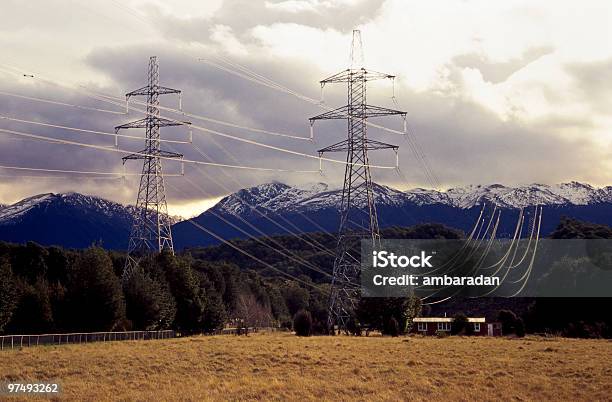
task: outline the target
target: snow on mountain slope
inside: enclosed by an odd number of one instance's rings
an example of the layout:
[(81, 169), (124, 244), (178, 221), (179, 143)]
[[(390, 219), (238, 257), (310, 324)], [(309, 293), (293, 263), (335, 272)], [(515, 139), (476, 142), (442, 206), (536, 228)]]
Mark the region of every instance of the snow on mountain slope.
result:
[(527, 186), (511, 187), (496, 184), (485, 186), (479, 185), (447, 190), (447, 194), (451, 205), (461, 208), (467, 208), (487, 202), (505, 208), (521, 208), (536, 205), (587, 205), (608, 202), (612, 202), (612, 187), (596, 188), (590, 185), (576, 182), (569, 182), (550, 186), (541, 184), (532, 184)]
[(127, 207), (117, 203), (96, 197), (73, 193), (58, 194), (46, 193), (27, 198), (14, 204), (8, 206), (0, 210), (0, 225), (15, 223), (17, 222), (30, 211), (36, 208), (45, 209), (52, 205), (59, 206), (69, 206), (78, 208), (87, 211), (99, 213), (107, 217), (119, 217), (127, 219), (132, 219), (136, 207), (131, 206)]
[[(329, 190), (328, 186), (323, 183), (299, 187), (293, 187), (280, 183), (268, 183), (262, 185), (240, 190), (224, 198), (214, 207), (216, 211), (236, 215), (250, 215), (254, 206), (261, 211), (280, 212), (297, 212), (318, 210), (337, 206), (341, 203), (342, 189)], [(386, 186), (374, 184), (374, 195), (376, 204), (398, 206), (404, 203), (406, 197), (404, 193)], [(357, 201), (359, 205), (365, 205), (366, 200), (360, 197)]]
[(612, 198), (612, 187), (595, 188), (590, 185), (576, 182), (571, 182), (569, 183), (564, 183), (552, 186), (550, 188), (552, 192), (566, 199), (571, 203), (577, 205), (587, 205), (595, 203), (607, 202), (611, 202)]
[[(483, 185), (473, 185), (441, 191), (417, 188), (403, 192), (384, 185), (374, 184), (374, 197), (377, 205), (392, 206), (414, 205), (418, 206), (439, 204), (466, 209), (486, 203), (505, 208), (521, 208), (537, 205), (585, 205), (612, 202), (612, 187), (596, 188), (590, 185), (576, 182), (571, 182), (551, 186), (540, 184), (510, 187), (499, 184)], [(257, 206), (261, 211), (289, 213), (298, 212), (310, 212), (328, 208), (335, 208), (341, 203), (342, 189), (331, 189), (323, 183), (298, 187), (293, 187), (280, 183), (269, 183), (239, 191), (225, 198), (215, 207), (219, 212), (242, 215), (252, 213), (250, 205)], [(366, 200), (362, 197), (356, 200), (360, 206), (365, 206)]]
[(453, 189), (449, 189), (446, 193), (449, 198), (449, 205), (461, 208), (469, 208), (486, 203), (492, 204), (504, 208), (521, 208), (533, 205), (559, 205), (568, 203), (567, 199), (557, 194), (555, 194), (546, 186), (535, 184), (528, 186), (514, 187), (508, 187), (498, 184), (485, 186), (479, 185)]
[(55, 194), (48, 193), (46, 194), (41, 194), (27, 198), (12, 205), (7, 206), (0, 211), (0, 224), (10, 223), (11, 221), (15, 221), (25, 214), (30, 210), (35, 207), (39, 205), (43, 205), (49, 202), (54, 195)]
[(425, 189), (421, 188), (416, 188), (405, 192), (404, 193), (406, 200), (416, 205), (446, 204), (448, 205), (452, 204), (448, 195), (448, 194), (434, 190)]
[[(496, 205), (503, 208), (521, 208), (536, 205), (587, 205), (601, 203), (612, 203), (612, 187), (596, 188), (588, 184), (571, 182), (554, 185), (533, 184), (524, 186), (508, 187), (500, 184), (482, 185), (473, 185), (441, 191), (417, 188), (406, 191), (400, 191), (384, 185), (374, 184), (374, 196), (376, 205), (392, 207), (433, 205), (438, 204), (464, 209), (468, 209), (486, 203)], [(278, 182), (274, 182), (243, 189), (224, 198), (213, 208), (217, 212), (233, 215), (254, 216), (253, 207), (264, 213), (298, 213), (313, 212), (330, 208), (337, 208), (341, 201), (342, 190), (337, 188), (330, 189), (326, 183), (316, 183), (294, 187)], [(12, 224), (18, 221), (35, 207), (44, 210), (51, 205), (65, 205), (111, 218), (116, 217), (130, 221), (136, 212), (135, 206), (126, 206), (96, 197), (76, 193), (56, 194), (47, 193), (27, 198), (12, 205), (0, 207), (0, 225)], [(360, 206), (365, 206), (366, 200), (363, 196), (356, 200)]]
[(274, 182), (240, 190), (222, 199), (214, 208), (216, 211), (237, 215), (246, 215), (251, 214), (254, 207), (260, 210), (271, 210), (282, 209), (286, 203), (290, 203), (296, 198), (303, 196), (309, 191), (292, 187), (282, 183), (278, 183)]

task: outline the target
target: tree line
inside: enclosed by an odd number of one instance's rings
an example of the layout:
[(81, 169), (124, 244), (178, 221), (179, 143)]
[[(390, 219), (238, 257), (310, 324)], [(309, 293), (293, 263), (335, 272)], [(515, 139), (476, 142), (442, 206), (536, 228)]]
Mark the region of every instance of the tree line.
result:
[(108, 251), (96, 246), (83, 250), (69, 250), (58, 247), (46, 247), (30, 242), (24, 245), (0, 243), (0, 333), (32, 334), (37, 333), (175, 329), (185, 334), (213, 332), (227, 323), (238, 326), (291, 326), (293, 316), (301, 309), (308, 309), (320, 317), (324, 313), (327, 300), (324, 293), (308, 286), (312, 281), (307, 277), (300, 278), (304, 283), (279, 277), (265, 278), (253, 270), (240, 268), (232, 263), (207, 261), (195, 258), (189, 254), (175, 255), (166, 252), (143, 259), (139, 268), (125, 284), (120, 280), (126, 256), (122, 253)]
[[(308, 334), (326, 334), (329, 279), (324, 273), (309, 270), (261, 245), (261, 241), (235, 240), (235, 244), (295, 278), (291, 279), (238, 253), (226, 245), (190, 249), (175, 255), (166, 252), (143, 259), (138, 270), (127, 283), (122, 283), (121, 278), (126, 254), (93, 246), (84, 250), (74, 250), (57, 247), (44, 247), (32, 242), (21, 245), (0, 242), (0, 333), (27, 334), (33, 333), (176, 329), (182, 333), (209, 333), (225, 326), (276, 326), (292, 328), (296, 322), (308, 324)], [(517, 319), (507, 320), (526, 332), (553, 332), (568, 336), (589, 337), (611, 337), (612, 321), (609, 314), (612, 301), (608, 299), (528, 299), (524, 311), (515, 310)], [(429, 306), (422, 308), (419, 300), (411, 298), (375, 298), (361, 300), (347, 329), (354, 334), (375, 330), (391, 335), (408, 332), (414, 316), (440, 314)], [(333, 258), (312, 245), (313, 240), (332, 250), (334, 243), (332, 235), (309, 233), (309, 244), (291, 236), (276, 236), (273, 241), (281, 244), (311, 264), (331, 272)], [(426, 224), (405, 228), (387, 228), (382, 232), (385, 238), (433, 238), (460, 239), (463, 233), (442, 225)], [(612, 228), (564, 219), (551, 238), (612, 238)], [(496, 316), (500, 310), (512, 310), (519, 299), (484, 298), (478, 301), (478, 315)], [(459, 300), (453, 304), (435, 305), (446, 313), (475, 313)], [(514, 328), (512, 324), (506, 324), (507, 329)]]

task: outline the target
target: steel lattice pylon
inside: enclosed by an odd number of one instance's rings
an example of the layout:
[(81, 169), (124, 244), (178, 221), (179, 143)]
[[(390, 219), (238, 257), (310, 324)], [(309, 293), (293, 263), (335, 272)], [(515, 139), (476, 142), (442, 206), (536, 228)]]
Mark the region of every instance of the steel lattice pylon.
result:
[(345, 330), (359, 299), (360, 244), (362, 238), (377, 242), (380, 238), (378, 222), (368, 158), (368, 150), (391, 149), (397, 152), (398, 146), (367, 139), (367, 118), (394, 115), (406, 116), (405, 112), (369, 105), (366, 101), (367, 81), (382, 79), (394, 79), (394, 76), (367, 70), (360, 65), (355, 67), (355, 57), (361, 54), (361, 39), (360, 32), (356, 30), (353, 34), (353, 45), (351, 51), (352, 67), (319, 82), (323, 86), (329, 83), (348, 83), (348, 104), (309, 119), (312, 126), (315, 120), (346, 119), (348, 123), (348, 132), (347, 139), (318, 151), (320, 156), (327, 152), (346, 152), (346, 163), (343, 190), (340, 207), (340, 219), (333, 271), (333, 276), (328, 308), (328, 329), (333, 332), (335, 325)]
[(145, 118), (115, 127), (116, 132), (122, 129), (139, 128), (145, 128), (145, 149), (139, 152), (122, 158), (124, 165), (127, 160), (144, 160), (142, 170), (136, 205), (136, 217), (130, 233), (126, 260), (123, 273), (123, 280), (127, 281), (138, 266), (141, 257), (152, 252), (160, 252), (166, 249), (173, 252), (173, 245), (171, 229), (171, 222), (168, 214), (161, 158), (173, 158), (182, 159), (183, 155), (177, 153), (166, 151), (160, 149), (160, 127), (190, 124), (189, 122), (179, 122), (160, 117), (159, 104), (159, 96), (166, 94), (181, 94), (180, 90), (159, 86), (159, 64), (156, 56), (152, 56), (149, 61), (148, 78), (148, 85), (126, 94), (126, 103), (132, 96), (147, 96), (147, 113)]

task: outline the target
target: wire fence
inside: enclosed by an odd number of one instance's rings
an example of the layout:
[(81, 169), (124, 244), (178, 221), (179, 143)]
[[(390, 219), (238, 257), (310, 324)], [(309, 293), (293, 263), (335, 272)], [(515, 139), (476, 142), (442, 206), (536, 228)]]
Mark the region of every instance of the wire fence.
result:
[(180, 334), (173, 330), (161, 330), (159, 331), (133, 331), (111, 332), (75, 333), (51, 334), (27, 335), (8, 335), (0, 336), (0, 350), (42, 345), (56, 345), (82, 343), (115, 341), (138, 340), (165, 339), (174, 338)]
[[(132, 331), (110, 332), (73, 333), (51, 334), (25, 335), (6, 335), (0, 336), (0, 350), (20, 348), (43, 345), (57, 345), (117, 341), (167, 339), (175, 338), (186, 335), (173, 330), (160, 330), (158, 331)], [(247, 335), (260, 332), (287, 332), (288, 330), (284, 328), (272, 327), (231, 327), (215, 330), (210, 332), (199, 334), (200, 333), (190, 335)]]

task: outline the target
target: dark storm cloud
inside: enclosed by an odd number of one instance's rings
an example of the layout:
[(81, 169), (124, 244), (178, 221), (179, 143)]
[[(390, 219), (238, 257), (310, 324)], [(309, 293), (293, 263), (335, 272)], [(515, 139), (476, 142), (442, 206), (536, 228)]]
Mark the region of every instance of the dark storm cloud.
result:
[[(73, 146), (61, 145), (0, 133), (1, 155), (2, 165), (49, 169), (114, 172), (122, 173), (120, 162), (121, 155), (117, 153), (87, 149)], [(119, 124), (122, 120), (121, 115), (107, 114), (1, 95), (0, 115), (25, 120), (42, 122), (108, 132), (112, 132), (114, 124)], [(105, 194), (124, 201), (125, 194), (118, 180), (81, 180), (73, 175), (67, 180), (44, 180), (27, 177), (2, 177), (4, 199), (16, 200), (24, 196), (44, 192), (63, 191), (78, 191)], [(106, 106), (80, 95), (52, 86), (41, 84), (33, 85), (2, 85), (0, 90), (26, 96), (45, 98), (60, 102), (108, 109), (121, 110), (111, 105)], [(8, 129), (37, 135), (111, 147), (114, 143), (113, 138), (15, 122), (0, 119), (0, 128)], [(7, 170), (3, 170), (3, 175), (29, 176), (33, 175), (49, 177), (57, 174)], [(136, 145), (131, 141), (130, 146)]]
[[(588, 119), (549, 116), (529, 125), (509, 119), (505, 121), (484, 107), (453, 92), (462, 87), (460, 69), (466, 67), (479, 68), (485, 80), (494, 83), (505, 81), (509, 76), (552, 50), (548, 48), (535, 48), (525, 52), (522, 57), (500, 64), (475, 54), (458, 55), (449, 65), (452, 90), (445, 92), (414, 92), (402, 87), (398, 107), (391, 102), (388, 87), (373, 85), (368, 90), (369, 103), (408, 111), (409, 120), (432, 167), (444, 186), (499, 182), (510, 184), (537, 182), (551, 183), (570, 179), (603, 181), (598, 172), (605, 171), (601, 161), (609, 157), (608, 151), (582, 139), (574, 141), (559, 135), (559, 131), (569, 127), (577, 131), (594, 127)], [(214, 54), (177, 51), (178, 46), (94, 47), (84, 61), (108, 78), (109, 85), (96, 88), (102, 92), (117, 96), (145, 85), (148, 59), (152, 55), (159, 55), (161, 84), (184, 90), (183, 104), (186, 111), (239, 124), (308, 137), (308, 118), (323, 112), (321, 108), (270, 88), (234, 76), (196, 59), (214, 59)], [(166, 34), (182, 44), (193, 41), (209, 46), (210, 27), (219, 24), (229, 26), (249, 50), (244, 56), (232, 56), (232, 60), (312, 98), (319, 98), (319, 80), (337, 71), (321, 71), (319, 67), (289, 58), (274, 57), (250, 44), (249, 30), (254, 26), (282, 22), (300, 23), (313, 27), (348, 30), (376, 15), (382, 1), (364, 2), (357, 6), (317, 13), (311, 11), (291, 12), (266, 9), (264, 1), (234, 1), (227, 2), (209, 19), (179, 19), (159, 14), (151, 18), (158, 18)], [(224, 194), (242, 187), (274, 180), (295, 184), (323, 181), (339, 185), (344, 169), (343, 165), (324, 163), (325, 175), (256, 172), (227, 169), (228, 177), (219, 168), (186, 166), (187, 177), (195, 186), (180, 178), (169, 178), (169, 200), (173, 204)], [(121, 172), (121, 154), (32, 141), (16, 141), (0, 133), (0, 157), (4, 164), (46, 168)], [(189, 145), (174, 145), (175, 150), (192, 159), (239, 165), (304, 170), (318, 170), (318, 161), (252, 145), (194, 130), (194, 143), (211, 156), (208, 160)], [(141, 113), (133, 112), (126, 116), (99, 113), (0, 96), (0, 114), (26, 119), (110, 132), (116, 125), (144, 117)], [(63, 181), (19, 180), (2, 178), (0, 189), (24, 196), (47, 191), (74, 191), (99, 195), (121, 202), (134, 202), (138, 182), (132, 178), (128, 183), (71, 179)], [(346, 138), (345, 122), (319, 122), (315, 127), (316, 143), (296, 141), (190, 119), (196, 124), (236, 136), (312, 155), (320, 148)], [(369, 128), (370, 138), (400, 145), (401, 167), (410, 183), (403, 182), (393, 170), (373, 170), (374, 180), (402, 188), (429, 185), (403, 137)], [(605, 82), (612, 69), (612, 61), (567, 66), (575, 80), (576, 90), (595, 108), (606, 104)], [(2, 89), (27, 95), (50, 98), (69, 103), (120, 110), (121, 106), (108, 105), (77, 92), (52, 86), (5, 84)], [(0, 121), (0, 126), (60, 138), (112, 146), (112, 138)], [(326, 106), (341, 106), (345, 101), (345, 88), (329, 86), (326, 90)], [(163, 138), (179, 140), (187, 138), (187, 129), (180, 127), (162, 129)], [(390, 166), (394, 164), (394, 154), (382, 151), (371, 156), (371, 163)], [(120, 148), (136, 151), (142, 149), (142, 141), (120, 139)], [(384, 126), (401, 129), (400, 119), (377, 120)], [(163, 162), (166, 173), (178, 173), (178, 163)], [(176, 108), (176, 96), (164, 96), (161, 103)], [(542, 87), (549, 99), (560, 95), (555, 89)], [(128, 171), (139, 172), (140, 162), (131, 162)], [(136, 129), (125, 134), (144, 135)], [(343, 155), (329, 155), (341, 161)]]
[[(587, 141), (569, 141), (555, 135), (559, 125), (585, 126), (589, 121), (568, 121), (561, 117), (542, 121), (532, 129), (511, 121), (505, 122), (479, 105), (444, 94), (414, 93), (403, 89), (399, 107), (407, 110), (419, 141), (435, 171), (445, 185), (497, 182), (507, 183), (552, 182), (573, 178), (587, 180), (599, 169), (596, 162), (607, 156)], [(319, 107), (229, 74), (196, 60), (194, 56), (168, 50), (155, 49), (160, 61), (161, 84), (184, 90), (183, 104), (186, 111), (219, 119), (266, 129), (308, 136), (308, 117), (323, 112)], [(325, 180), (338, 186), (343, 172), (342, 165), (325, 163), (325, 178), (315, 174), (268, 173), (226, 170), (233, 178), (228, 177), (218, 168), (186, 166), (187, 176), (196, 186), (180, 178), (170, 178), (170, 202), (186, 202), (206, 197), (223, 195), (240, 187), (275, 180), (296, 184)], [(120, 154), (31, 141), (11, 141), (3, 134), (1, 156), (7, 164), (66, 169), (120, 171)], [(206, 152), (214, 162), (242, 165), (307, 170), (319, 168), (316, 161), (194, 131), (194, 142)], [(113, 85), (97, 89), (117, 96), (146, 84), (146, 67), (153, 49), (145, 46), (97, 49), (86, 59), (88, 63), (111, 78)], [(115, 125), (142, 117), (135, 111), (128, 116), (119, 116), (7, 98), (0, 105), (0, 112), (4, 115), (110, 132)], [(287, 60), (258, 55), (235, 60), (287, 86), (315, 98), (319, 95), (318, 79), (332, 73)], [(317, 143), (294, 141), (216, 125), (193, 119), (193, 123), (234, 135), (314, 155), (318, 148), (341, 140), (345, 135), (345, 123), (322, 122), (315, 126)], [(61, 183), (49, 182), (41, 186), (40, 181), (19, 184), (20, 191), (76, 191), (101, 195), (124, 202), (132, 202), (138, 184), (132, 179), (129, 183), (73, 180)], [(121, 110), (118, 106), (106, 105), (75, 92), (42, 85), (2, 88), (27, 95), (48, 97), (69, 103)], [(402, 137), (370, 129), (370, 137), (400, 145), (402, 170), (412, 185), (427, 186), (427, 181)], [(3, 127), (90, 143), (112, 145), (111, 138), (2, 122)], [(394, 171), (374, 170), (373, 175), (376, 181), (407, 188)], [(343, 104), (344, 89), (331, 87), (326, 90), (327, 105), (332, 106)], [(370, 90), (370, 103), (393, 107), (384, 90)], [(174, 148), (190, 159), (206, 160), (189, 145), (178, 145)], [(166, 128), (162, 132), (165, 138), (186, 139), (186, 129), (182, 128)], [(372, 163), (393, 165), (393, 154), (378, 153), (372, 156)], [(121, 148), (137, 151), (142, 147), (141, 142), (121, 139)], [(178, 172), (178, 165), (165, 161), (166, 173)], [(176, 98), (169, 96), (162, 101), (165, 106), (176, 107)], [(384, 120), (386, 126), (401, 128), (401, 121)], [(133, 172), (139, 171), (139, 162), (133, 162), (128, 169)], [(136, 130), (128, 134), (143, 135)]]
[[(569, 141), (556, 134), (560, 126), (590, 127), (590, 121), (578, 120), (568, 121), (566, 117), (560, 116), (541, 121), (534, 127), (528, 128), (517, 122), (500, 120), (498, 116), (475, 103), (460, 100), (447, 94), (413, 93), (403, 89), (399, 105), (409, 112), (411, 124), (416, 128), (417, 137), (437, 174), (445, 184), (498, 182), (511, 183), (563, 181), (569, 177), (584, 180), (592, 179), (593, 161), (601, 160), (587, 155), (602, 156), (595, 146), (587, 141)], [(169, 53), (161, 56), (162, 82), (185, 89), (186, 108), (202, 114), (238, 122), (248, 121), (253, 126), (307, 135), (307, 118), (321, 112), (318, 107), (228, 74), (181, 54)], [(255, 70), (312, 97), (318, 97), (317, 80), (329, 73), (285, 60), (255, 56), (237, 60)], [(235, 155), (242, 164), (254, 166), (283, 166), (295, 169), (317, 169), (317, 162), (224, 139), (212, 137)], [(122, 68), (122, 64), (137, 65), (147, 58), (147, 49), (117, 49), (97, 52), (88, 61), (117, 80), (133, 86), (141, 83), (137, 74)], [(258, 135), (249, 138), (314, 155), (317, 148), (341, 140), (345, 134), (345, 124), (323, 122), (315, 126), (317, 145)], [(370, 129), (371, 137), (400, 145), (403, 169), (413, 184), (427, 185), (422, 172), (402, 137)], [(290, 182), (315, 181), (317, 176), (240, 174), (247, 183), (274, 178)], [(209, 150), (216, 161), (232, 162), (206, 135), (198, 137), (198, 144)], [(377, 180), (404, 186), (393, 171), (374, 171)], [(326, 180), (338, 182), (343, 170), (341, 165), (326, 164)], [(370, 93), (371, 103), (394, 107), (382, 91), (373, 89)], [(345, 90), (328, 88), (328, 105), (340, 105)], [(393, 165), (392, 154), (377, 154), (372, 157), (374, 163)], [(384, 125), (399, 128), (402, 122), (385, 119)], [(221, 127), (220, 130), (247, 137), (244, 132)]]

